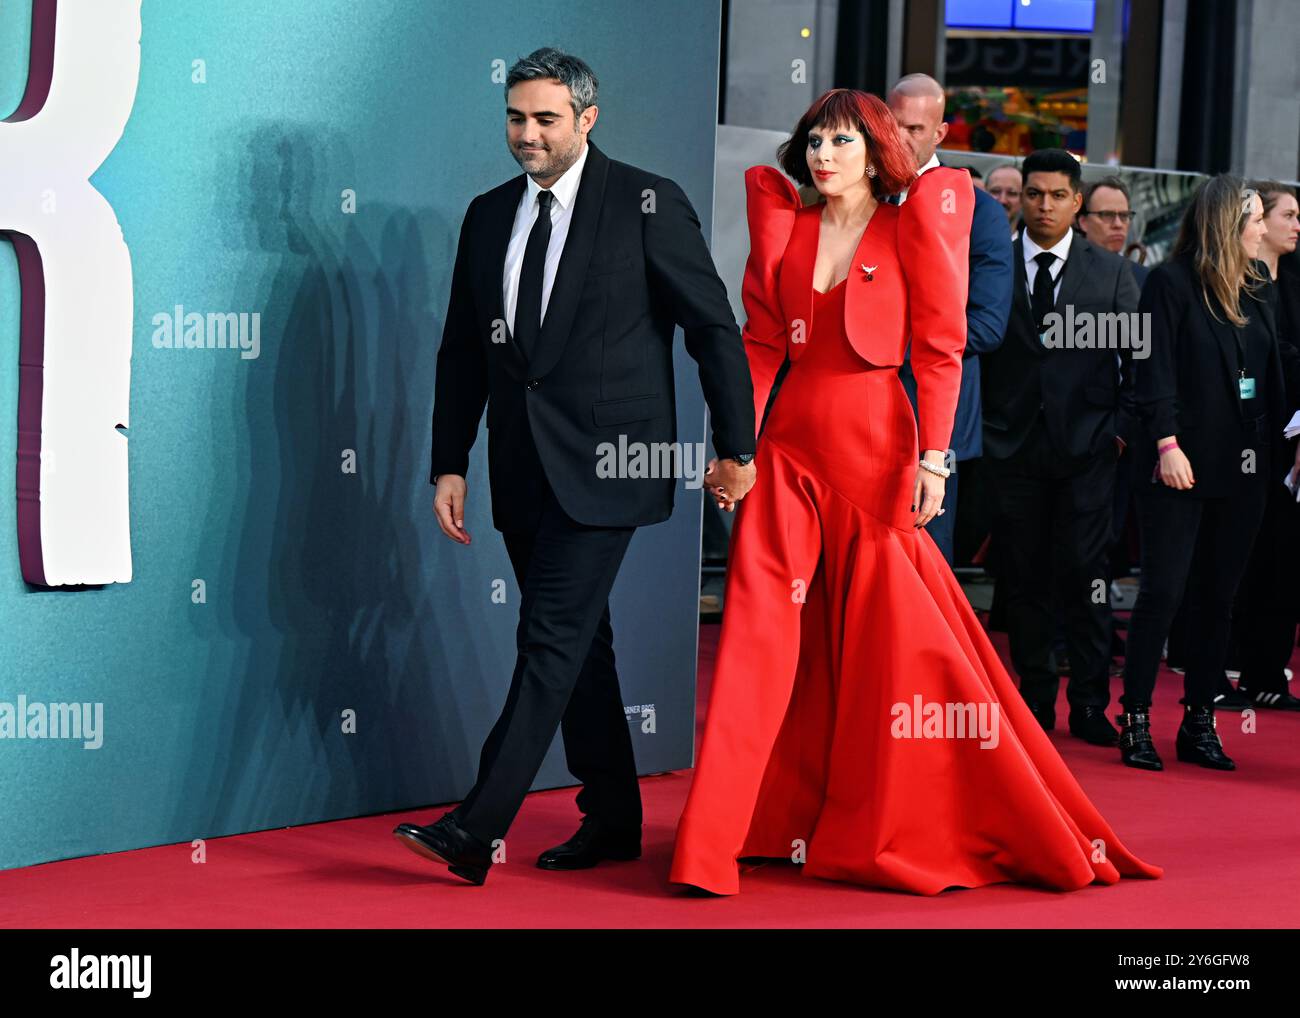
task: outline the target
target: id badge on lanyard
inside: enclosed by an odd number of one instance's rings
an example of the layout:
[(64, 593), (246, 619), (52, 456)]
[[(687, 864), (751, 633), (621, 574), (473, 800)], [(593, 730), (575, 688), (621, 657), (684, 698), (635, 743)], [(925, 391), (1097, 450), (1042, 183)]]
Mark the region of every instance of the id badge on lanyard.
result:
[(1239, 395), (1242, 400), (1252, 399), (1256, 397), (1256, 380), (1252, 377), (1247, 377), (1245, 368), (1246, 362), (1246, 350), (1242, 332), (1239, 328), (1234, 334), (1238, 353), (1239, 373), (1238, 381)]

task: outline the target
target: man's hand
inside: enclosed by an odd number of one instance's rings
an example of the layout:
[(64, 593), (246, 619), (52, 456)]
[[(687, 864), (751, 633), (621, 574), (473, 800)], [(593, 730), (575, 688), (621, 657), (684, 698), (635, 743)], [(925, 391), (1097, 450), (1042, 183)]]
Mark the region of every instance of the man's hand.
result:
[(463, 524), (464, 510), (467, 488), (464, 476), (451, 474), (440, 474), (437, 481), (433, 503), (433, 508), (440, 527), (445, 534), (454, 541), (466, 545), (471, 544), (471, 539)]
[(745, 496), (756, 481), (756, 468), (754, 459), (744, 467), (733, 459), (720, 460), (715, 457), (709, 461), (704, 477), (706, 487), (713, 496), (719, 508), (729, 512), (734, 512), (736, 503)]

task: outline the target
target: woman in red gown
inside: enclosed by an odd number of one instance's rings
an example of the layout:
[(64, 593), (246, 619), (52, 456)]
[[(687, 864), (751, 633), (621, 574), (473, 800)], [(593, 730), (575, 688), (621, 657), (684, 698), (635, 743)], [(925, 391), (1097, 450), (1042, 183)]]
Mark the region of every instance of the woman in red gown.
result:
[[(939, 550), (922, 526), (939, 508), (943, 492), (942, 464), (955, 413), (964, 343), (972, 185), (966, 172), (936, 167), (918, 177), (886, 105), (867, 93), (837, 88), (817, 99), (782, 150), (782, 165), (800, 182), (813, 181), (827, 201), (804, 208), (791, 182), (771, 166), (746, 172), (751, 250), (744, 279), (745, 339), (760, 422), (776, 375), (787, 353), (792, 363), (756, 445), (757, 481), (736, 508), (714, 685), (690, 794), (679, 824), (670, 881), (725, 895), (739, 892), (738, 857), (792, 858), (809, 875), (924, 894), (1013, 880), (1067, 891), (1128, 876), (1161, 876), (1122, 845), (1080, 788), (1018, 693)], [(918, 388), (919, 430), (898, 373), (909, 339)], [(898, 207), (881, 200), (909, 186), (906, 202)], [(937, 472), (919, 467), (918, 447)]]

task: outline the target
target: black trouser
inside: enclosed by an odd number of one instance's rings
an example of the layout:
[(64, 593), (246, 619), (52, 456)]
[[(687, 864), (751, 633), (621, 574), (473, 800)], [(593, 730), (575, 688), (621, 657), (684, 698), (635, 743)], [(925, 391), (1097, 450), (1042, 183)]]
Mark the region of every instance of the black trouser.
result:
[(1053, 653), (1058, 602), (1064, 610), (1066, 648), (1071, 667), (1066, 695), (1072, 707), (1095, 706), (1105, 708), (1109, 702), (1109, 672), (1111, 628), (1109, 552), (1114, 514), (1113, 494), (1116, 464), (1114, 448), (1080, 460), (1066, 460), (1055, 453), (1041, 416), (1016, 454), (1002, 461), (986, 457), (995, 501), (994, 537), (999, 578), (1005, 593), (1007, 631), (1013, 664), (1019, 676), (1021, 694), (1028, 703), (1053, 707), (1060, 684)]
[(517, 634), (517, 660), (505, 705), (482, 749), (477, 781), (455, 813), (459, 825), (488, 844), (505, 835), (536, 776), (558, 728), (562, 728), (568, 770), (584, 784), (576, 802), (581, 810), (616, 827), (639, 830), (643, 818), (632, 744), (615, 667), (608, 597), (635, 528), (590, 527), (569, 519), (546, 484), (535, 530), (503, 534), (522, 596)]
[(1300, 601), (1297, 597), (1297, 567), (1300, 563), (1300, 505), (1277, 479), (1269, 476), (1267, 502), (1262, 521), (1239, 592), (1233, 618), (1233, 637), (1241, 667), (1240, 686), (1253, 694), (1259, 692), (1284, 693), (1288, 691), (1284, 670), (1296, 647), (1297, 622), (1300, 618)]
[(1119, 457), (1116, 464), (1116, 477), (1114, 491), (1114, 512), (1110, 552), (1113, 576), (1117, 568), (1127, 575), (1130, 563), (1128, 550), (1126, 525), (1133, 496), (1135, 455), (1129, 450), (1125, 450), (1124, 454)]
[(1194, 706), (1212, 706), (1223, 678), (1231, 623), (1232, 603), (1245, 569), (1264, 509), (1264, 477), (1256, 474), (1239, 494), (1220, 498), (1199, 498), (1164, 490), (1139, 491), (1138, 504), (1142, 543), (1139, 594), (1129, 624), (1122, 703), (1150, 704), (1163, 646), (1181, 601), (1185, 615), (1187, 636), (1183, 703)]
[(1187, 623), (1187, 612), (1184, 600), (1176, 611), (1169, 628), (1167, 639), (1167, 662), (1170, 668), (1184, 668), (1188, 659), (1191, 636)]

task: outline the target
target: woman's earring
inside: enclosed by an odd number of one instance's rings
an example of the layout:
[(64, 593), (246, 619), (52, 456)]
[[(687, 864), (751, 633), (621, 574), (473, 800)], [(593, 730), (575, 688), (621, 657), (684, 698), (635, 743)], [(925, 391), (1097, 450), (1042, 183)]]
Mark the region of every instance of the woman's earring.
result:
[(868, 177), (874, 178), (876, 175), (876, 171), (873, 165), (868, 165), (866, 168), (866, 173)]

